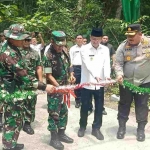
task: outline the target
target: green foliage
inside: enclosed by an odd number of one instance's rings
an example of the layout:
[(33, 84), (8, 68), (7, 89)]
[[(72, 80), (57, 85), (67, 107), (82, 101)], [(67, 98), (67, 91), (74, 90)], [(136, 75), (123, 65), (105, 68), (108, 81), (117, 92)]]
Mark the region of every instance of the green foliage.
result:
[[(90, 34), (92, 27), (104, 27), (104, 33), (108, 35), (110, 40), (110, 43), (114, 45), (116, 50), (118, 46), (126, 37), (124, 35), (125, 28), (127, 27), (127, 23), (122, 20), (124, 18), (115, 19), (117, 9), (119, 5), (120, 0), (73, 0), (75, 1), (69, 0), (14, 0), (12, 1), (4, 1), (0, 3), (0, 27), (1, 33), (5, 29), (9, 27), (10, 24), (15, 23), (20, 23), (24, 24), (27, 30), (32, 31), (39, 31), (44, 34), (44, 38), (48, 40), (50, 38), (50, 34), (52, 30), (63, 30), (67, 34), (68, 40), (73, 40), (76, 34), (82, 34), (88, 38)], [(149, 35), (150, 21), (149, 14), (150, 2), (147, 0), (141, 0), (141, 13), (142, 15), (138, 22), (142, 23), (143, 30), (144, 34)]]

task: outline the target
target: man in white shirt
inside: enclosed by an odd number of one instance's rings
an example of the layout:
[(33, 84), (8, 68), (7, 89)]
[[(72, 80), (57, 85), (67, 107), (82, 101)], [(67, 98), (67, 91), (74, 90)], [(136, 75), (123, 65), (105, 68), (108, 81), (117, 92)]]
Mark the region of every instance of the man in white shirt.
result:
[[(90, 38), (90, 43), (82, 47), (81, 52), (82, 67), (81, 70), (81, 83), (97, 83), (101, 80), (110, 80), (110, 59), (109, 50), (107, 47), (100, 44), (102, 35), (102, 29), (94, 28), (93, 27)], [(95, 85), (91, 85), (89, 86), (84, 86), (84, 87), (81, 92), (81, 103), (82, 101), (80, 116), (80, 120), (79, 125), (80, 123), (80, 128), (78, 132), (78, 137), (82, 137), (84, 136), (87, 124), (88, 115), (88, 111), (90, 103), (92, 96), (94, 96), (95, 104), (94, 120), (92, 126), (92, 135), (93, 135), (99, 140), (104, 140), (104, 137), (100, 131), (100, 127), (102, 126), (102, 113), (103, 109), (104, 91), (104, 87)]]
[(83, 45), (86, 45), (88, 41), (87, 42), (87, 38), (84, 37), (83, 40)]
[[(72, 65), (74, 71), (74, 75), (76, 79), (76, 82), (74, 83), (79, 84), (80, 84), (81, 78), (81, 64), (82, 64), (81, 60), (81, 56), (80, 54), (81, 48), (83, 44), (83, 36), (81, 35), (77, 35), (75, 39), (76, 43), (77, 44), (71, 47), (69, 52), (71, 61), (71, 65)], [(78, 108), (80, 107), (81, 101), (81, 89), (79, 89), (75, 90), (76, 99), (75, 97), (76, 104), (75, 107)]]
[(46, 54), (49, 49), (51, 45), (51, 43), (50, 43), (45, 47), (44, 54), (45, 56)]
[(41, 42), (40, 44), (36, 44), (38, 43), (36, 37), (35, 38), (35, 33), (32, 35), (34, 36), (31, 41), (30, 48), (38, 52), (40, 56), (40, 60), (41, 58), (41, 51), (44, 47), (45, 44), (43, 39), (41, 33), (37, 33), (39, 34), (37, 35), (39, 38)]

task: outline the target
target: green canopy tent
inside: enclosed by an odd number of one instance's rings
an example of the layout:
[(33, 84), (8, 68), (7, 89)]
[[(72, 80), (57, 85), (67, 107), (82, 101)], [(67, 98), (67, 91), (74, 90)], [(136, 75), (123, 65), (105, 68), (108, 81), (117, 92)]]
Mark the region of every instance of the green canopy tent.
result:
[(138, 20), (140, 16), (140, 0), (122, 0), (122, 2), (123, 14), (126, 22), (128, 22), (132, 23)]

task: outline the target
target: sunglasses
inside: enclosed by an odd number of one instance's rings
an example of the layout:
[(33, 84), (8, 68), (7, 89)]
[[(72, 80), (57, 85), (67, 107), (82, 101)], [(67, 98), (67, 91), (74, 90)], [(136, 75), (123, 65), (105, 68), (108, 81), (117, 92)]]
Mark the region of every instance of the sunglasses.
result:
[(31, 39), (25, 39), (25, 42), (31, 42)]

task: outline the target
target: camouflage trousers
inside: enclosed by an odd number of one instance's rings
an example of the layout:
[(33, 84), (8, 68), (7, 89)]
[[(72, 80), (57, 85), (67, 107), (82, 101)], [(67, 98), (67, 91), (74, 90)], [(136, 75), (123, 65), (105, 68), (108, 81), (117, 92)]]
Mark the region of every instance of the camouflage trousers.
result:
[(68, 118), (68, 111), (67, 107), (65, 103), (63, 103), (63, 94), (51, 94), (47, 96), (48, 106), (48, 111), (49, 115), (48, 120), (48, 130), (51, 131), (57, 131), (57, 129), (65, 129), (67, 124)]
[(29, 100), (28, 98), (25, 102), (25, 107), (24, 110), (25, 108), (24, 122), (30, 122), (30, 123), (34, 121), (35, 117), (35, 108), (37, 100), (37, 95), (32, 96)]
[(20, 133), (21, 127), (22, 129), (22, 125), (24, 114), (24, 101), (20, 101), (13, 103), (14, 102), (10, 102), (4, 103), (4, 119), (3, 134), (2, 139), (3, 147), (8, 149), (11, 148), (15, 147), (17, 143), (18, 138)]

